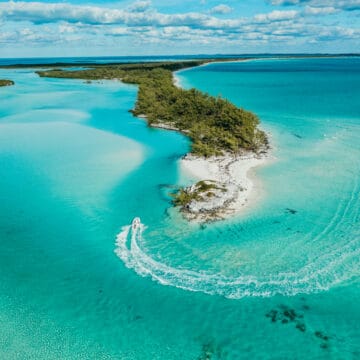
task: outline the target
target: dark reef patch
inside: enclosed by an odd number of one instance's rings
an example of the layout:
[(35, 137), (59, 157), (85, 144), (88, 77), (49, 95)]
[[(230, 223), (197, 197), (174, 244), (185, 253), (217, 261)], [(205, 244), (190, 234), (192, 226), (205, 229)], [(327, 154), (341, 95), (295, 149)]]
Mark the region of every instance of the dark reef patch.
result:
[(329, 336), (325, 335), (323, 332), (319, 331), (315, 331), (315, 333), (314, 333), (316, 337), (320, 338), (322, 340), (327, 341), (329, 340)]
[(209, 341), (204, 343), (203, 343), (201, 348), (201, 352), (199, 356), (196, 360), (207, 360), (222, 359), (224, 354), (220, 346), (215, 343), (217, 342), (213, 341)]
[(294, 134), (292, 135), (299, 139), (300, 139), (304, 138), (300, 135), (295, 133), (291, 133)]
[(306, 330), (306, 325), (303, 323), (297, 323), (296, 325), (296, 329), (297, 329), (302, 332), (305, 332)]
[[(295, 329), (303, 333), (307, 332), (307, 326), (304, 320), (304, 314), (294, 309), (282, 304), (276, 308), (269, 311), (265, 316), (270, 319), (271, 323), (277, 323), (285, 325), (293, 324), (295, 325)], [(314, 337), (322, 341), (320, 345), (321, 349), (329, 349), (329, 344), (330, 336), (321, 331), (314, 331)], [(311, 308), (307, 305), (303, 304), (301, 308), (304, 310), (308, 310)], [(302, 302), (306, 299), (301, 298)]]
[(272, 323), (276, 323), (278, 322), (282, 324), (284, 324), (295, 323), (295, 327), (299, 330), (305, 333), (306, 329), (306, 328), (305, 324), (301, 321), (299, 320), (304, 318), (304, 315), (296, 312), (295, 310), (285, 305), (280, 305), (278, 309), (273, 309), (266, 314), (265, 316), (269, 318), (270, 318)]

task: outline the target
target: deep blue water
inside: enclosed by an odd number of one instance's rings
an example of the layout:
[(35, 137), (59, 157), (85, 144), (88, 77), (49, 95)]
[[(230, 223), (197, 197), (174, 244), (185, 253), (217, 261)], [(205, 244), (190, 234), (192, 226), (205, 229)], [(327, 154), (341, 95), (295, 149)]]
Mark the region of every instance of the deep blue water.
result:
[[(0, 358), (13, 359), (205, 359), (207, 355), (212, 359), (355, 359), (360, 357), (359, 219), (360, 215), (360, 60), (356, 58), (264, 60), (237, 63), (213, 64), (177, 73), (184, 88), (192, 86), (215, 95), (220, 94), (238, 105), (256, 112), (262, 120), (262, 126), (270, 135), (275, 161), (256, 172), (263, 189), (260, 199), (249, 210), (235, 218), (200, 228), (185, 221), (172, 210), (168, 194), (173, 185), (183, 181), (177, 161), (189, 148), (187, 139), (176, 133), (147, 128), (143, 120), (133, 118), (129, 112), (136, 99), (136, 87), (114, 82), (85, 84), (81, 81), (39, 78), (30, 70), (0, 70), (0, 78), (15, 79), (16, 86), (1, 89), (0, 112), (0, 309)], [(131, 248), (120, 243), (115, 254), (115, 239), (118, 232), (125, 239), (128, 224), (134, 216), (140, 216), (146, 228)]]
[[(99, 64), (106, 63), (129, 62), (138, 62), (161, 61), (171, 61), (193, 59), (199, 59), (211, 57), (214, 58), (220, 57), (223, 58), (228, 58), (233, 56), (231, 55), (195, 55), (187, 56), (175, 55), (173, 56), (125, 56), (103, 57), (67, 57), (45, 58), (0, 58), (0, 65), (5, 65), (24, 64), (28, 65), (62, 63), (80, 63)], [(251, 55), (242, 55), (242, 57), (251, 57)]]
[[(22, 64), (29, 65), (61, 63), (84, 63), (95, 64), (125, 62), (138, 62), (161, 61), (167, 61), (188, 60), (192, 59), (217, 58), (262, 58), (264, 59), (276, 57), (285, 58), (289, 56), (305, 56), (312, 57), (312, 54), (307, 55), (301, 54), (227, 54), (200, 54), (198, 55), (176, 55), (170, 56), (166, 55), (160, 56), (117, 56), (95, 57), (72, 57), (34, 58), (0, 58), (0, 65), (13, 65)], [(355, 54), (351, 57), (359, 57), (359, 54)], [(348, 56), (344, 54), (343, 56)]]

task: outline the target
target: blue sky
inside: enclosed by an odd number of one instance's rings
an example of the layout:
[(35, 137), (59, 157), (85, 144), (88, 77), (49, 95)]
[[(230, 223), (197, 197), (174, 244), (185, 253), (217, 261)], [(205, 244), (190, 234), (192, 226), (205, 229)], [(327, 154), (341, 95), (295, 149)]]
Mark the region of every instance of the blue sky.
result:
[(47, 0), (45, 1), (0, 1), (0, 57), (83, 56), (195, 54), (230, 53), (266, 53), (270, 52), (293, 53), (320, 53), (360, 52), (360, 0), (172, 0), (122, 0), (116, 1), (104, 0), (100, 1), (74, 0)]

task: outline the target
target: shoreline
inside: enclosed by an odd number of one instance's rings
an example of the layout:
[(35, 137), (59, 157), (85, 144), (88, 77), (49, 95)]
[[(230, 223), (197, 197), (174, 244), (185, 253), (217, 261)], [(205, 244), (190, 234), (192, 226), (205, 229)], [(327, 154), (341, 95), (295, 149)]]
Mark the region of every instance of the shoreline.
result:
[[(189, 136), (193, 144), (191, 154), (187, 154), (184, 159), (185, 167), (201, 181), (187, 188), (180, 188), (174, 196), (173, 205), (178, 206), (187, 219), (198, 219), (205, 221), (221, 219), (241, 209), (249, 202), (250, 194), (255, 186), (248, 175), (249, 170), (263, 163), (266, 153), (270, 149), (266, 133), (258, 127), (259, 120), (252, 112), (241, 109), (230, 102), (221, 98), (216, 98), (200, 91), (185, 91), (177, 74), (180, 70), (222, 62), (226, 63), (250, 61), (255, 59), (234, 58), (220, 59), (209, 59), (200, 61), (153, 63), (119, 67), (98, 67), (88, 70), (69, 71), (54, 69), (36, 73), (42, 77), (80, 79), (88, 81), (103, 79), (118, 79), (124, 83), (139, 85), (135, 107), (131, 112), (134, 116), (147, 121), (149, 127), (178, 132)], [(248, 133), (242, 133), (246, 125), (253, 129)], [(191, 109), (179, 110), (179, 104)], [(242, 122), (236, 129), (235, 119)], [(153, 101), (145, 101), (149, 96)], [(156, 72), (148, 72), (155, 69), (159, 70)], [(172, 91), (177, 86), (179, 91)], [(177, 101), (177, 106), (171, 106)]]
[[(226, 154), (222, 156), (214, 156), (207, 158), (197, 156), (187, 153), (179, 162), (180, 172), (194, 180), (194, 184), (182, 188), (190, 194), (195, 192), (196, 188), (196, 182), (204, 182), (213, 183), (226, 189), (226, 192), (222, 191), (215, 191), (215, 196), (209, 199), (202, 201), (193, 200), (186, 206), (181, 206), (180, 211), (187, 220), (192, 221), (206, 222), (220, 220), (231, 217), (243, 212), (256, 202), (261, 196), (263, 189), (261, 181), (256, 177), (256, 169), (263, 166), (269, 165), (274, 159), (268, 152), (272, 149), (269, 147), (260, 154), (252, 152), (244, 152), (238, 155), (230, 154)], [(173, 82), (174, 86), (183, 89), (178, 73), (184, 72), (192, 69), (192, 68), (178, 70), (173, 72)], [(165, 126), (151, 125), (163, 129), (179, 131), (178, 129)], [(241, 59), (233, 62), (244, 62), (257, 60), (252, 58), (250, 59)], [(203, 64), (198, 66), (207, 66), (213, 63), (223, 63), (224, 61)]]
[(5, 79), (0, 79), (0, 87), (7, 87), (15, 85), (15, 82), (13, 80)]
[[(207, 158), (189, 153), (185, 154), (182, 158), (178, 160), (179, 164), (180, 172), (192, 180), (191, 186), (181, 187), (179, 191), (187, 194), (192, 200), (185, 204), (173, 203), (186, 220), (203, 223), (226, 219), (243, 212), (256, 202), (260, 198), (263, 191), (262, 182), (256, 177), (256, 169), (263, 166), (269, 165), (275, 158), (269, 154), (271, 147), (267, 146), (257, 153), (248, 151), (243, 151), (238, 154), (226, 153), (220, 156), (212, 156)], [(168, 123), (148, 123), (145, 113), (135, 116), (147, 122), (149, 127), (164, 130), (177, 132), (187, 136), (186, 131), (183, 131)], [(192, 69), (192, 68), (183, 69), (172, 72), (172, 81), (174, 86), (180, 89), (184, 89), (177, 74), (184, 71)], [(231, 62), (237, 62), (252, 61), (257, 59), (241, 59)], [(208, 66), (213, 62), (195, 66)], [(206, 190), (198, 191), (205, 184)], [(228, 61), (220, 61), (226, 63)]]
[(309, 58), (310, 59), (339, 58), (348, 57), (359, 57), (359, 54), (316, 54), (310, 55), (312, 54), (306, 55), (306, 54), (295, 56), (296, 55), (281, 54), (277, 54), (279, 55), (274, 54), (274, 56), (265, 57), (253, 56), (255, 57), (232, 59), (227, 60), (222, 59), (210, 61), (196, 66), (182, 69), (178, 70), (172, 72), (174, 81), (173, 80), (174, 86), (179, 88), (183, 88), (180, 80), (176, 74), (191, 70), (196, 67), (204, 67), (208, 66), (212, 64), (231, 63), (235, 63), (257, 61), (280, 60), (288, 60), (305, 59)]
[(257, 58), (240, 58), (237, 60), (228, 60), (230, 61), (222, 60), (216, 61), (207, 62), (203, 64), (192, 67), (187, 68), (178, 70), (172, 72), (173, 76), (173, 83), (175, 87), (183, 89), (183, 86), (181, 85), (181, 81), (177, 74), (183, 72), (199, 67), (204, 67), (208, 66), (212, 64), (231, 63), (247, 62), (250, 61), (257, 60)]
[[(179, 167), (181, 172), (196, 181), (204, 182), (210, 182), (222, 189), (216, 192), (211, 198), (197, 200), (193, 200), (186, 206), (181, 208), (182, 213), (186, 219), (203, 222), (226, 219), (240, 213), (249, 208), (259, 198), (262, 191), (261, 181), (257, 178), (255, 173), (257, 168), (268, 165), (274, 158), (267, 152), (260, 154), (248, 152), (237, 155), (228, 154), (221, 156), (207, 158), (208, 159), (188, 154), (179, 161)], [(194, 192), (195, 184), (185, 188), (190, 193)]]

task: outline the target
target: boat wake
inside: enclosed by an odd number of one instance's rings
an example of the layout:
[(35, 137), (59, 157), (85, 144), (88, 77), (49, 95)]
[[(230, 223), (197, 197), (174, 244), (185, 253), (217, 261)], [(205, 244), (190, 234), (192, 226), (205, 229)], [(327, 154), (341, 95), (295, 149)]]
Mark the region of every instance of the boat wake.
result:
[(146, 228), (139, 218), (135, 218), (132, 225), (124, 226), (117, 236), (115, 252), (128, 268), (132, 269), (140, 276), (149, 277), (163, 285), (173, 286), (184, 290), (202, 292), (213, 295), (217, 294), (228, 298), (235, 299), (252, 296), (267, 297), (279, 294), (289, 296), (293, 296), (300, 293), (309, 293), (323, 291), (347, 280), (359, 270), (356, 261), (360, 255), (360, 250), (355, 242), (349, 242), (346, 248), (338, 249), (340, 253), (332, 253), (330, 262), (327, 256), (319, 257), (319, 261), (307, 265), (295, 272), (278, 273), (260, 277), (256, 276), (246, 275), (235, 277), (230, 277), (218, 274), (210, 274), (204, 271), (195, 271), (172, 267), (154, 259), (140, 248), (143, 240), (143, 233)]

